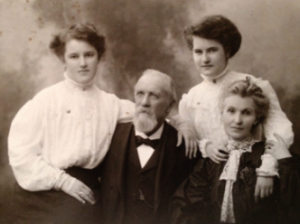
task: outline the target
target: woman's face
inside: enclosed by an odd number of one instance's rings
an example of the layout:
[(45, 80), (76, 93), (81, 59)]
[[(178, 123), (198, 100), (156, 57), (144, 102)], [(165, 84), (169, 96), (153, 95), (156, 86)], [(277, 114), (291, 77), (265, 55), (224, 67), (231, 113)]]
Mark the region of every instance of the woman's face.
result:
[(66, 44), (64, 58), (64, 62), (66, 66), (66, 71), (69, 78), (78, 83), (83, 84), (89, 84), (94, 78), (96, 74), (98, 63), (99, 61), (97, 51), (94, 47), (85, 41), (74, 39), (70, 39)]
[(237, 95), (232, 95), (224, 99), (224, 109), (222, 113), (222, 118), (224, 125), (225, 131), (227, 135), (236, 140), (242, 140), (248, 137), (251, 133), (252, 127), (256, 120), (255, 105), (253, 99), (250, 97), (245, 97), (243, 98)]
[(216, 41), (211, 39), (207, 39), (196, 36), (193, 36), (193, 57), (195, 65), (202, 75), (213, 78), (220, 74), (225, 68), (227, 64), (227, 60), (225, 52), (223, 47), (220, 43)]

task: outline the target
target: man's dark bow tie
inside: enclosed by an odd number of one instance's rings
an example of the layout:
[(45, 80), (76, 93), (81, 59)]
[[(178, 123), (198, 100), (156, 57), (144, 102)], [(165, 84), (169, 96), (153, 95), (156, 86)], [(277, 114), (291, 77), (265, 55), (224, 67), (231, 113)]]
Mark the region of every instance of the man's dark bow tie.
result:
[(147, 138), (148, 139), (145, 139), (140, 136), (136, 136), (136, 141), (137, 147), (143, 144), (147, 145), (153, 148), (154, 150), (157, 145), (159, 141), (159, 139), (151, 140)]

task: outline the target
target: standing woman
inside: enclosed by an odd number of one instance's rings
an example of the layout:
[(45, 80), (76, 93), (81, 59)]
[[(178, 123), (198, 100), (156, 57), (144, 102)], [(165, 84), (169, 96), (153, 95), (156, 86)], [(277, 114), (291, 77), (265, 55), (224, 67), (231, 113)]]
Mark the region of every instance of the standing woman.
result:
[[(200, 149), (204, 157), (207, 156), (217, 163), (227, 160), (228, 155), (218, 151), (226, 148), (227, 138), (222, 125), (221, 118), (218, 108), (218, 99), (221, 89), (229, 83), (239, 80), (245, 79), (249, 75), (256, 85), (259, 86), (270, 100), (270, 109), (268, 113), (267, 118), (260, 127), (253, 131), (256, 137), (260, 137), (262, 132), (267, 140), (274, 140), (273, 133), (281, 135), (288, 147), (293, 143), (293, 138), (292, 125), (281, 108), (275, 92), (268, 81), (253, 77), (252, 75), (232, 71), (227, 68), (228, 62), (236, 53), (239, 50), (242, 38), (240, 33), (236, 26), (228, 19), (219, 15), (213, 15), (205, 18), (199, 23), (186, 29), (184, 33), (188, 46), (192, 51), (194, 62), (203, 80), (201, 83), (193, 87), (187, 94), (183, 95), (179, 105), (179, 114), (189, 119), (194, 124), (199, 142)], [(278, 175), (276, 168), (276, 161), (271, 155), (264, 155), (262, 166), (256, 170), (259, 176), (257, 181), (255, 195), (262, 197), (269, 196), (272, 192), (273, 178), (269, 178)]]
[(17, 114), (12, 123), (9, 135), (9, 161), (18, 184), (15, 188), (13, 204), (14, 218), (22, 223), (99, 223), (100, 218), (97, 200), (97, 191), (99, 183), (96, 167), (101, 163), (109, 147), (117, 122), (131, 120), (133, 112), (133, 104), (129, 101), (119, 99), (114, 95), (105, 92), (96, 87), (95, 83), (97, 68), (105, 50), (105, 38), (98, 34), (94, 26), (90, 24), (79, 23), (69, 27), (54, 37), (50, 44), (50, 48), (61, 60), (65, 67), (64, 80), (39, 92), (34, 98), (26, 103)]

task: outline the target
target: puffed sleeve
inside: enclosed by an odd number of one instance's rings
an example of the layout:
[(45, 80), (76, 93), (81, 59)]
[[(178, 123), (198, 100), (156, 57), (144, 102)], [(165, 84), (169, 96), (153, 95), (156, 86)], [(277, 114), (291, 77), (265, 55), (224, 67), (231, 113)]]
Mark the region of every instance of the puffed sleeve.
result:
[(196, 115), (195, 114), (195, 110), (192, 109), (189, 102), (189, 97), (191, 97), (190, 93), (182, 95), (182, 98), (179, 103), (179, 115), (173, 117), (171, 121), (171, 122), (175, 124), (173, 126), (177, 128), (177, 130), (183, 129), (187, 129), (189, 130), (197, 133), (198, 139), (197, 141), (199, 149), (201, 153), (203, 158), (207, 157), (206, 148), (207, 144), (211, 141), (209, 139), (205, 139), (203, 138), (199, 139), (199, 132), (198, 134), (195, 126), (195, 122), (194, 120)]
[(187, 94), (183, 94), (181, 101), (180, 99), (178, 110), (179, 108), (179, 114), (184, 117), (189, 118), (192, 122), (194, 115), (192, 110), (190, 110), (190, 109), (188, 105), (189, 105), (188, 100), (189, 95)]
[(68, 182), (72, 185), (73, 178), (61, 170), (52, 166), (45, 161), (42, 148), (43, 148), (43, 136), (44, 128), (43, 112), (40, 103), (35, 100), (31, 100), (22, 107), (13, 120), (11, 126), (8, 139), (8, 147), (9, 161), (16, 179), (20, 186), (25, 189), (31, 191), (48, 190), (54, 188), (59, 190), (62, 184)]
[(269, 111), (263, 124), (264, 133), (267, 140), (272, 140), (276, 141), (276, 138), (272, 134), (276, 133), (282, 137), (289, 148), (292, 144), (294, 139), (294, 134), (292, 130), (292, 124), (289, 120), (286, 115), (282, 110), (279, 103), (277, 96), (274, 90), (268, 81), (257, 78), (256, 81), (258, 86), (260, 86), (265, 94), (266, 94), (270, 101)]
[(179, 114), (171, 118), (170, 123), (178, 130), (183, 130), (188, 129), (186, 130), (196, 131), (194, 126), (193, 117), (193, 113), (190, 109), (188, 105), (188, 94), (184, 94), (182, 97), (182, 98), (179, 103)]
[(116, 97), (116, 99), (118, 102), (119, 108), (118, 123), (122, 123), (131, 122), (133, 120), (135, 108), (135, 104), (132, 101), (128, 100), (120, 99)]

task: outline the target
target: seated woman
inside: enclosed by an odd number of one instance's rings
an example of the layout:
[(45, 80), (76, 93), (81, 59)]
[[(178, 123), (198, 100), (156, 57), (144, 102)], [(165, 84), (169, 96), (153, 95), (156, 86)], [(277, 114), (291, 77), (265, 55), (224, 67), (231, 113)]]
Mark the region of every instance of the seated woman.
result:
[[(228, 161), (217, 164), (208, 158), (199, 161), (190, 177), (182, 184), (176, 192), (171, 201), (171, 209), (172, 223), (252, 223), (282, 223), (278, 216), (284, 212), (284, 208), (292, 209), (300, 205), (300, 177), (292, 158), (283, 140), (279, 135), (275, 134), (277, 142), (273, 141), (266, 144), (255, 140), (250, 131), (263, 120), (268, 111), (269, 105), (269, 101), (259, 87), (253, 83), (249, 76), (244, 80), (234, 81), (229, 87), (224, 90), (220, 102), (221, 114), (224, 125), (224, 129), (228, 137), (228, 143), (226, 147), (229, 153)], [(261, 157), (265, 152), (265, 146), (267, 149), (266, 153), (270, 153), (279, 162), (279, 169), (280, 179), (276, 179), (275, 191), (272, 196), (256, 201), (254, 195), (255, 185), (257, 177), (255, 170), (261, 166)], [(291, 223), (288, 216), (285, 217), (284, 223)], [(277, 209), (282, 206), (279, 213)]]

